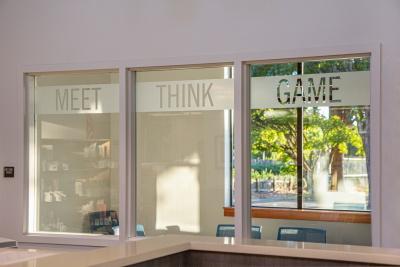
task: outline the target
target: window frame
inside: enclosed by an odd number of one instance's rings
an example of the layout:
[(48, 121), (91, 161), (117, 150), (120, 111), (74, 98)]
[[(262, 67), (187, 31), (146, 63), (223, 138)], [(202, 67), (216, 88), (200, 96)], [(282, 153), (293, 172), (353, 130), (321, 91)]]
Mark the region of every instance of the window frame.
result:
[[(235, 194), (235, 226), (236, 242), (241, 243), (250, 237), (251, 219), (250, 160), (249, 132), (250, 128), (249, 117), (250, 105), (249, 64), (269, 64), (298, 61), (360, 55), (370, 55), (371, 101), (370, 105), (371, 113), (371, 184), (371, 216), (372, 246), (381, 246), (381, 179), (381, 144), (380, 133), (381, 123), (380, 100), (381, 96), (380, 81), (380, 69), (381, 47), (379, 43), (353, 45), (339, 45), (331, 47), (318, 47), (279, 51), (267, 51), (255, 53), (229, 54), (171, 58), (155, 58), (89, 63), (40, 65), (24, 65), (18, 67), (18, 74), (19, 118), (22, 123), (20, 139), (23, 144), (18, 150), (18, 165), (22, 170), (22, 179), (17, 180), (18, 192), (22, 196), (18, 212), (19, 216), (16, 237), (20, 242), (29, 242), (76, 245), (99, 246), (111, 245), (128, 240), (135, 237), (135, 233), (132, 229), (135, 221), (134, 212), (136, 208), (135, 189), (135, 175), (134, 156), (131, 152), (135, 150), (134, 138), (135, 126), (132, 116), (135, 109), (133, 101), (135, 93), (130, 90), (135, 78), (130, 71), (134, 69), (164, 67), (188, 67), (192, 65), (205, 65), (234, 63), (234, 127), (236, 183)], [(28, 232), (29, 192), (29, 125), (29, 95), (26, 76), (33, 73), (95, 70), (101, 69), (119, 69), (120, 129), (119, 173), (120, 189), (120, 235), (118, 239), (105, 236), (71, 235), (61, 234), (33, 234)]]
[(136, 142), (137, 138), (136, 131), (136, 117), (137, 113), (136, 106), (136, 72), (143, 71), (151, 71), (179, 69), (201, 68), (230, 66), (234, 67), (234, 63), (232, 62), (222, 60), (222, 62), (210, 61), (214, 63), (208, 63), (201, 61), (197, 63), (172, 65), (164, 64), (160, 64), (144, 66), (143, 65), (130, 67), (126, 67), (127, 93), (128, 97), (127, 102), (128, 113), (127, 118), (128, 127), (127, 146), (128, 162), (130, 162), (127, 167), (128, 175), (127, 187), (128, 189), (127, 196), (131, 204), (128, 208), (127, 213), (127, 223), (126, 235), (128, 239), (136, 237), (136, 230), (135, 226), (137, 222), (136, 205), (137, 205), (136, 190), (137, 173), (136, 164)]
[[(102, 64), (76, 65), (34, 66), (24, 66), (20, 71), (22, 74), (21, 85), (23, 89), (24, 109), (24, 150), (23, 154), (24, 178), (22, 182), (23, 202), (21, 218), (19, 225), (19, 230), (17, 237), (19, 242), (27, 242), (57, 244), (79, 245), (90, 246), (105, 246), (114, 245), (126, 239), (122, 233), (118, 236), (96, 235), (76, 233), (59, 233), (37, 232), (31, 231), (37, 227), (32, 226), (36, 221), (32, 216), (30, 219), (30, 201), (34, 201), (33, 200), (29, 191), (31, 181), (34, 180), (33, 160), (35, 160), (33, 156), (34, 149), (32, 142), (32, 135), (34, 123), (33, 97), (34, 93), (34, 87), (32, 86), (33, 78), (36, 74), (55, 73), (65, 74), (72, 73), (87, 73), (101, 71), (110, 71), (108, 70), (118, 71), (120, 80), (119, 87), (119, 117), (120, 121), (119, 136), (120, 140), (119, 155), (119, 189), (120, 193), (119, 200), (119, 209), (124, 211), (126, 202), (123, 200), (126, 194), (122, 177), (124, 177), (125, 153), (124, 138), (126, 134), (121, 132), (125, 127), (125, 104), (124, 97), (125, 85), (121, 81), (121, 68), (114, 63)], [(124, 221), (125, 212), (120, 212), (120, 227), (124, 229), (125, 225)]]
[[(370, 223), (370, 216), (371, 210), (343, 210), (320, 208), (304, 208), (303, 190), (304, 168), (303, 161), (303, 157), (297, 157), (296, 167), (296, 183), (297, 187), (296, 200), (296, 207), (266, 207), (254, 205), (252, 203), (252, 217), (257, 218), (297, 219), (300, 220), (319, 220), (324, 221), (324, 218), (319, 219), (315, 216), (309, 216), (309, 213), (313, 215), (320, 210), (322, 215), (327, 213), (325, 212), (331, 212), (340, 216), (330, 216), (328, 221), (339, 222), (351, 222)], [(295, 108), (290, 108), (296, 110), (295, 115), (297, 133), (296, 136), (296, 149), (298, 155), (303, 155), (304, 131), (304, 107), (297, 107)], [(325, 57), (313, 59), (317, 61), (328, 60), (344, 60), (354, 58), (368, 58), (370, 61), (370, 54), (364, 54), (358, 55), (354, 54), (354, 57), (338, 57), (336, 56), (332, 58)], [(304, 63), (311, 62), (313, 61), (304, 61), (295, 62), (290, 60), (278, 63), (280, 64), (292, 64), (296, 66), (297, 75), (303, 75)], [(234, 212), (234, 207), (232, 193), (231, 194), (230, 206), (224, 206), (224, 216), (233, 216)], [(304, 217), (300, 216), (300, 212), (304, 212), (305, 216)], [(348, 219), (350, 214), (355, 218)], [(253, 63), (248, 63), (250, 68)], [(286, 211), (283, 213), (276, 210), (278, 210)], [(234, 190), (231, 187), (231, 193)], [(347, 71), (351, 73), (355, 71)], [(368, 109), (370, 109), (370, 105), (368, 105)], [(260, 64), (258, 61), (256, 65)], [(269, 63), (264, 63), (269, 65)]]
[[(374, 46), (367, 46), (357, 51), (344, 51), (340, 48), (331, 48), (337, 52), (331, 51), (329, 54), (325, 49), (321, 49), (322, 54), (314, 53), (314, 56), (288, 56), (266, 60), (261, 59), (259, 55), (249, 60), (244, 60), (243, 63), (247, 68), (247, 77), (251, 77), (248, 71), (250, 64), (274, 64), (281, 63), (302, 62), (312, 60), (319, 60), (340, 58), (366, 56), (370, 57), (370, 78), (371, 82), (370, 103), (370, 138), (371, 142), (370, 146), (371, 162), (371, 188), (370, 192), (371, 196), (371, 212), (358, 212), (354, 215), (360, 215), (352, 222), (366, 222), (371, 221), (372, 243), (375, 246), (380, 246), (381, 242), (380, 234), (381, 230), (380, 218), (381, 214), (380, 205), (380, 174), (381, 170), (380, 133), (380, 45)], [(310, 210), (305, 210), (272, 208), (253, 208), (251, 205), (251, 197), (248, 197), (246, 205), (248, 210), (257, 217), (264, 218), (294, 219), (290, 211), (295, 211), (298, 220), (310, 220), (310, 216), (305, 215)], [(332, 216), (332, 221), (339, 221), (348, 222), (348, 220), (343, 219), (344, 215), (350, 215), (345, 211), (341, 212), (333, 211), (331, 214), (335, 213), (339, 216)], [(245, 133), (245, 142), (249, 143), (250, 135), (250, 128), (248, 123), (241, 129), (241, 133)], [(249, 144), (244, 158), (240, 158), (242, 162), (248, 162), (249, 167), (251, 155), (249, 150), (250, 146)], [(250, 195), (250, 170), (246, 174), (247, 185), (245, 185), (245, 189), (249, 191), (247, 195)], [(243, 90), (250, 91), (250, 86), (248, 81), (244, 83)], [(273, 210), (278, 210), (282, 211), (277, 217), (270, 214)], [(244, 216), (235, 206), (234, 211), (235, 216)], [(248, 99), (242, 100), (247, 106), (247, 110), (250, 110), (250, 103)], [(225, 207), (223, 211), (227, 214), (234, 213)], [(249, 226), (244, 233), (249, 238)], [(320, 215), (330, 211), (321, 210)], [(240, 214), (235, 214), (237, 209)], [(317, 212), (320, 210), (311, 210)], [(242, 207), (242, 203), (239, 203)]]

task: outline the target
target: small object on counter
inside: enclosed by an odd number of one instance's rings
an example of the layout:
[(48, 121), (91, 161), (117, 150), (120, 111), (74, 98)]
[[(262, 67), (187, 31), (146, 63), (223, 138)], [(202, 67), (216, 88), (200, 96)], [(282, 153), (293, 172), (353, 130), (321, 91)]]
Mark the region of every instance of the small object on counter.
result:
[(9, 239), (0, 237), (0, 248), (11, 247), (17, 247), (17, 242), (14, 240)]

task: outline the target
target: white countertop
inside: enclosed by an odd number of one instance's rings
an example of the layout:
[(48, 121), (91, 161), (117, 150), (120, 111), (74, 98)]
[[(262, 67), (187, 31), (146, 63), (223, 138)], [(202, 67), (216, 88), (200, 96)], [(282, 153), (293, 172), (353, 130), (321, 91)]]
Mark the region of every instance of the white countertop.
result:
[(234, 238), (221, 238), (200, 236), (178, 235), (168, 235), (164, 236), (142, 238), (125, 242), (115, 246), (79, 252), (73, 252), (63, 253), (51, 256), (35, 258), (8, 265), (0, 265), (0, 266), (25, 267), (31, 266), (40, 267), (68, 267), (72, 266), (76, 267), (87, 266), (124, 266), (189, 250), (223, 252), (265, 255), (317, 259), (372, 263), (381, 264), (389, 264), (400, 265), (400, 249), (388, 249), (359, 246), (324, 244), (281, 241), (267, 240), (249, 240), (241, 244), (235, 244)]

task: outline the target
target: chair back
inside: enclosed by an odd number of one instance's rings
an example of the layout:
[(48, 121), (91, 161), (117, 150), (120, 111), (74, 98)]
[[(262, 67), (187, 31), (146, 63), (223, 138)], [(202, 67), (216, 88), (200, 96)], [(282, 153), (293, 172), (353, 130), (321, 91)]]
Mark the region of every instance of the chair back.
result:
[(218, 224), (217, 226), (216, 237), (234, 237), (235, 235), (234, 225), (232, 224)]
[(277, 239), (280, 240), (293, 241), (304, 242), (325, 243), (326, 243), (326, 231), (322, 229), (311, 228), (293, 227), (280, 227), (278, 231), (278, 235)]
[(257, 225), (252, 225), (252, 231), (251, 233), (252, 239), (261, 239), (261, 233), (262, 227)]
[[(233, 224), (219, 224), (217, 227), (216, 236), (219, 237), (234, 237), (235, 235), (235, 228)], [(261, 226), (253, 225), (252, 227), (252, 231), (251, 235), (253, 239), (261, 239), (261, 230), (262, 230)]]
[(136, 227), (136, 236), (145, 236), (144, 226), (141, 224), (137, 224)]

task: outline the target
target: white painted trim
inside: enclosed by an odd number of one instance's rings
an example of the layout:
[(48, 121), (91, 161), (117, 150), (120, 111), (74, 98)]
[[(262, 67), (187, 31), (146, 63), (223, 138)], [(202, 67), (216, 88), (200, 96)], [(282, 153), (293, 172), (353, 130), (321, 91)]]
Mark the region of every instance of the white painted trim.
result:
[(251, 237), (250, 233), (251, 225), (251, 195), (250, 172), (250, 143), (249, 139), (250, 125), (250, 102), (249, 73), (248, 64), (243, 64), (240, 60), (234, 63), (234, 119), (235, 163), (235, 219), (235, 239), (240, 243)]
[(115, 70), (121, 67), (121, 61), (108, 61), (106, 62), (98, 62), (76, 63), (67, 63), (53, 64), (31, 65), (24, 65), (19, 68), (21, 72), (29, 74), (52, 72), (67, 72), (88, 71)]
[(127, 203), (128, 190), (127, 189), (128, 182), (127, 169), (127, 164), (128, 154), (127, 144), (129, 143), (127, 139), (128, 122), (127, 113), (128, 107), (127, 94), (128, 96), (127, 87), (127, 74), (125, 68), (119, 68), (119, 135), (119, 215), (118, 213), (119, 221), (119, 241), (127, 241), (128, 224), (127, 211), (128, 210)]
[(23, 77), (25, 89), (24, 92), (26, 96), (25, 101), (26, 106), (26, 110), (25, 114), (26, 122), (24, 125), (26, 127), (24, 132), (25, 144), (28, 148), (28, 153), (25, 154), (26, 163), (26, 167), (29, 171), (28, 172), (29, 177), (28, 181), (23, 181), (27, 184), (24, 189), (24, 210), (26, 211), (24, 215), (24, 224), (23, 228), (25, 232), (28, 232), (28, 227), (32, 229), (29, 230), (35, 229), (37, 221), (36, 217), (29, 212), (30, 208), (30, 202), (34, 209), (36, 209), (37, 202), (36, 197), (36, 192), (31, 193), (29, 189), (33, 182), (36, 191), (36, 181), (33, 179), (36, 175), (36, 170), (35, 166), (36, 162), (31, 162), (31, 158), (32, 159), (36, 160), (34, 156), (35, 152), (35, 148), (31, 145), (36, 139), (35, 123), (34, 112), (34, 92), (35, 80), (32, 76), (24, 75)]
[[(30, 123), (29, 113), (32, 112), (29, 108), (29, 94), (26, 82), (26, 74), (34, 72), (42, 72), (68, 70), (78, 70), (82, 71), (89, 70), (123, 69), (116, 65), (95, 65), (91, 67), (83, 68), (78, 65), (70, 68), (65, 68), (65, 66), (41, 66), (33, 67), (31, 66), (20, 68), (19, 74), (21, 74), (21, 78), (18, 82), (20, 90), (22, 93), (21, 101), (23, 102), (22, 107), (24, 147), (20, 159), (23, 163), (18, 165), (23, 167), (23, 174), (18, 183), (20, 184), (19, 188), (23, 199), (23, 203), (21, 209), (20, 219), (18, 223), (20, 231), (17, 235), (16, 239), (20, 242), (39, 243), (76, 245), (99, 246), (105, 246), (114, 245), (126, 240), (124, 233), (118, 237), (116, 236), (109, 236), (72, 233), (29, 233), (28, 228), (29, 196), (29, 140), (28, 131)], [(120, 195), (120, 211), (125, 209), (126, 201), (122, 200), (126, 195), (124, 178), (126, 178), (126, 151), (122, 146), (119, 156), (119, 169)], [(126, 96), (124, 92), (127, 86), (120, 82), (119, 92), (121, 103), (120, 110), (126, 110), (126, 105), (125, 100)], [(125, 119), (126, 111), (120, 113), (120, 129), (126, 129), (126, 124), (122, 123)], [(125, 218), (126, 211), (124, 214), (120, 215), (122, 223), (120, 225), (122, 232), (127, 231), (123, 229), (126, 227)], [(120, 147), (125, 144), (125, 131), (120, 131)], [(32, 71), (34, 69), (37, 71)]]
[(371, 96), (370, 111), (371, 120), (370, 127), (370, 153), (371, 157), (370, 162), (371, 178), (371, 190), (370, 194), (371, 202), (371, 225), (372, 245), (378, 247), (383, 246), (382, 241), (382, 212), (381, 189), (381, 170), (382, 162), (381, 151), (382, 147), (381, 132), (381, 75), (381, 44), (377, 44), (370, 47), (371, 58), (370, 65), (371, 89), (370, 98)]
[(136, 235), (136, 207), (137, 203), (136, 194), (136, 181), (137, 177), (136, 166), (136, 87), (135, 89), (136, 74), (134, 71), (130, 71), (126, 70), (128, 74), (127, 91), (128, 89), (128, 112), (127, 116), (128, 120), (127, 143), (128, 151), (128, 156), (127, 156), (129, 164), (128, 165), (128, 197), (127, 195), (128, 203), (128, 208), (127, 212), (128, 216), (128, 238), (135, 237)]
[(23, 179), (22, 183), (24, 186), (22, 190), (23, 194), (22, 196), (23, 202), (22, 206), (23, 208), (24, 214), (21, 215), (21, 221), (23, 232), (28, 232), (29, 223), (30, 221), (34, 224), (30, 227), (35, 227), (36, 222), (36, 218), (30, 217), (29, 208), (29, 202), (31, 201), (36, 202), (36, 198), (32, 198), (29, 191), (29, 187), (32, 181), (31, 172), (35, 171), (33, 167), (34, 163), (30, 165), (30, 158), (32, 157), (33, 149), (30, 145), (30, 143), (35, 137), (31, 135), (34, 134), (31, 127), (35, 126), (34, 125), (34, 98), (32, 93), (34, 84), (34, 80), (32, 78), (22, 74), (22, 81), (24, 90), (21, 90), (24, 96), (23, 103), (24, 103), (23, 112), (25, 120), (23, 125), (24, 129), (24, 144), (27, 148), (27, 153), (24, 153), (24, 157), (25, 163), (23, 171), (25, 172), (27, 169), (28, 179)]

